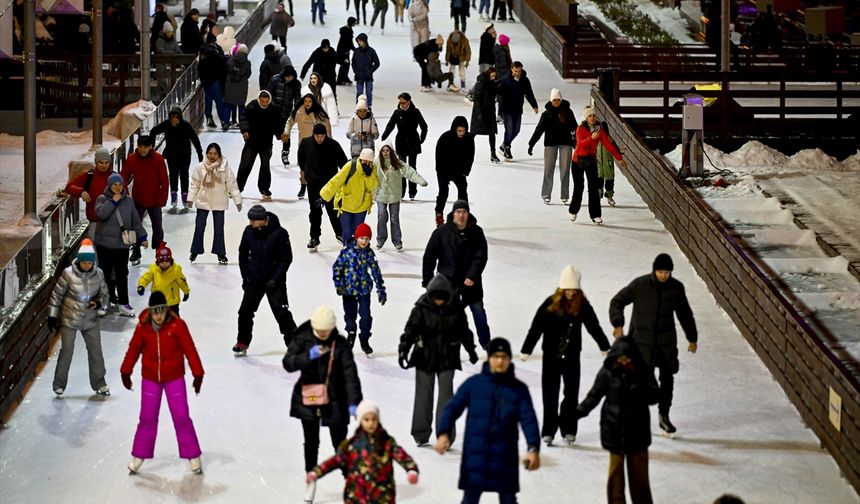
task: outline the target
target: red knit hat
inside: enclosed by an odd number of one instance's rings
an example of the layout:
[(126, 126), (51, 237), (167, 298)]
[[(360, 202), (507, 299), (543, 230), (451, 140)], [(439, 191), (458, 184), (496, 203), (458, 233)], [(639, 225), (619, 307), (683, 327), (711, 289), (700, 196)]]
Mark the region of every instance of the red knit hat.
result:
[(365, 223), (360, 223), (357, 227), (354, 233), (354, 238), (358, 239), (358, 238), (363, 236), (368, 238), (372, 238), (372, 232), (370, 226)]
[(160, 262), (166, 260), (173, 261), (171, 249), (166, 246), (166, 242), (162, 242), (158, 247), (156, 251), (156, 262)]

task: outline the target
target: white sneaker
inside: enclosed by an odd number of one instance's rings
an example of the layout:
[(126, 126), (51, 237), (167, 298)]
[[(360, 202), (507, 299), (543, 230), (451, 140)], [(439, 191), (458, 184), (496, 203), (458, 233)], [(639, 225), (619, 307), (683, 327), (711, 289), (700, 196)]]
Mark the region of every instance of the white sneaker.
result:
[(97, 316), (100, 318), (104, 318), (107, 314), (107, 309), (103, 308), (99, 308), (97, 311)]
[(551, 201), (551, 199), (549, 198), (543, 198), (543, 200), (544, 204), (549, 205)]
[(96, 392), (97, 394), (105, 396), (111, 396), (109, 387), (107, 385), (100, 387)]
[(603, 220), (602, 217), (598, 217), (591, 220), (597, 225), (601, 225), (603, 224)]
[(567, 205), (569, 204), (569, 200), (567, 199), (561, 199), (562, 204)]
[(194, 474), (202, 474), (202, 463), (200, 457), (190, 458), (189, 461), (191, 469)]
[(128, 317), (135, 317), (135, 312), (133, 308), (132, 308), (130, 304), (125, 304), (127, 305), (122, 305), (118, 306), (119, 313), (121, 316)]
[(316, 481), (312, 481), (307, 484), (305, 493), (304, 502), (306, 504), (312, 504), (314, 500), (315, 496), (316, 488)]
[(139, 469), (143, 463), (144, 459), (133, 457), (131, 461), (127, 467), (130, 474), (137, 474)]
[(564, 438), (566, 442), (569, 446), (572, 446), (574, 444), (575, 440), (575, 435), (569, 434), (567, 435), (565, 435)]
[(54, 388), (54, 392), (57, 396), (61, 396), (64, 392), (64, 388), (59, 387), (55, 387), (57, 388)]
[(552, 446), (553, 438), (552, 436), (546, 436), (542, 437), (542, 439), (543, 443), (544, 442), (546, 446)]
[(573, 213), (570, 213), (569, 215), (569, 219), (571, 222), (576, 221), (577, 217), (577, 214)]
[(449, 92), (456, 93), (460, 91), (460, 88), (457, 86), (453, 84), (448, 87)]

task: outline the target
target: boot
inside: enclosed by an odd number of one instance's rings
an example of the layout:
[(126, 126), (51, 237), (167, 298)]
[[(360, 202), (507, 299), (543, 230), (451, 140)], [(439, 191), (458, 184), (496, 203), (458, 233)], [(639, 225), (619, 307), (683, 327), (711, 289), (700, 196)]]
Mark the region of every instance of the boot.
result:
[(169, 214), (176, 214), (177, 212), (177, 192), (175, 191), (171, 191), (170, 196), (171, 203), (171, 207), (168, 211)]
[(353, 349), (356, 338), (356, 332), (354, 331), (350, 331), (347, 335), (347, 342), (349, 345), (351, 349), (352, 347)]
[(215, 123), (213, 118), (211, 117), (210, 116), (207, 120), (207, 128), (214, 128), (216, 127), (216, 123)]
[(671, 422), (669, 418), (668, 414), (659, 414), (659, 424), (660, 428), (664, 431), (665, 435), (672, 437), (677, 430), (675, 426)]
[(307, 186), (304, 184), (302, 184), (298, 193), (297, 196), (299, 199), (303, 199), (305, 197), (306, 191)]
[(196, 457), (189, 459), (190, 466), (193, 473), (197, 475), (202, 474), (202, 463), (200, 457)]
[(490, 159), (493, 164), (499, 164), (500, 162), (500, 160), (493, 150), (491, 153)]
[(187, 192), (183, 192), (182, 194), (181, 192), (181, 199), (183, 206), (180, 212), (184, 214), (190, 212), (191, 209), (188, 207), (187, 202), (187, 198), (188, 194)]
[(372, 357), (373, 349), (369, 344), (369, 340), (370, 334), (365, 336), (363, 335), (359, 338), (362, 351), (363, 351), (368, 358)]

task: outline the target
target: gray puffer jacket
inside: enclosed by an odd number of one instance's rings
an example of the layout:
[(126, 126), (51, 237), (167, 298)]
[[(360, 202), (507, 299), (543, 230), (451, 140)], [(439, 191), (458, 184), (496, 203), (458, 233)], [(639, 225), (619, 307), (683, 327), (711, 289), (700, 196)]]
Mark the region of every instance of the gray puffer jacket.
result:
[(123, 189), (122, 198), (118, 203), (113, 202), (110, 186), (106, 186), (104, 193), (98, 197), (95, 206), (95, 211), (99, 220), (97, 224), (94, 241), (96, 245), (111, 249), (119, 249), (128, 248), (122, 241), (121, 228), (117, 214), (118, 213), (126, 229), (133, 229), (137, 234), (138, 244), (148, 240), (146, 232), (142, 225), (133, 200), (129, 197), (125, 188)]
[(89, 329), (98, 325), (97, 309), (89, 307), (91, 301), (98, 301), (102, 307), (106, 307), (109, 301), (108, 291), (102, 271), (94, 265), (89, 271), (81, 271), (76, 260), (72, 265), (65, 269), (56, 283), (50, 299), (50, 317), (58, 317), (62, 326), (78, 330)]

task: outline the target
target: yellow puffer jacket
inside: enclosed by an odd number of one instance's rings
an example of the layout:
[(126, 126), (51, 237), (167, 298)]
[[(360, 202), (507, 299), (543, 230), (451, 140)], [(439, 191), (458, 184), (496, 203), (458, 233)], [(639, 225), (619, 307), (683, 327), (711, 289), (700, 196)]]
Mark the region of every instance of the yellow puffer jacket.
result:
[(138, 282), (138, 287), (145, 287), (152, 282), (152, 291), (161, 291), (166, 296), (168, 306), (180, 305), (180, 290), (186, 294), (190, 294), (190, 288), (180, 266), (174, 262), (166, 271), (162, 270), (157, 263), (152, 264), (144, 274), (140, 278)]
[(326, 201), (332, 201), (340, 216), (341, 212), (357, 213), (366, 212), (370, 213), (373, 201), (373, 194), (380, 183), (375, 170), (371, 170), (371, 175), (365, 175), (361, 162), (355, 159), (356, 169), (353, 175), (346, 181), (354, 160), (349, 160), (340, 170), (320, 191), (321, 198)]

